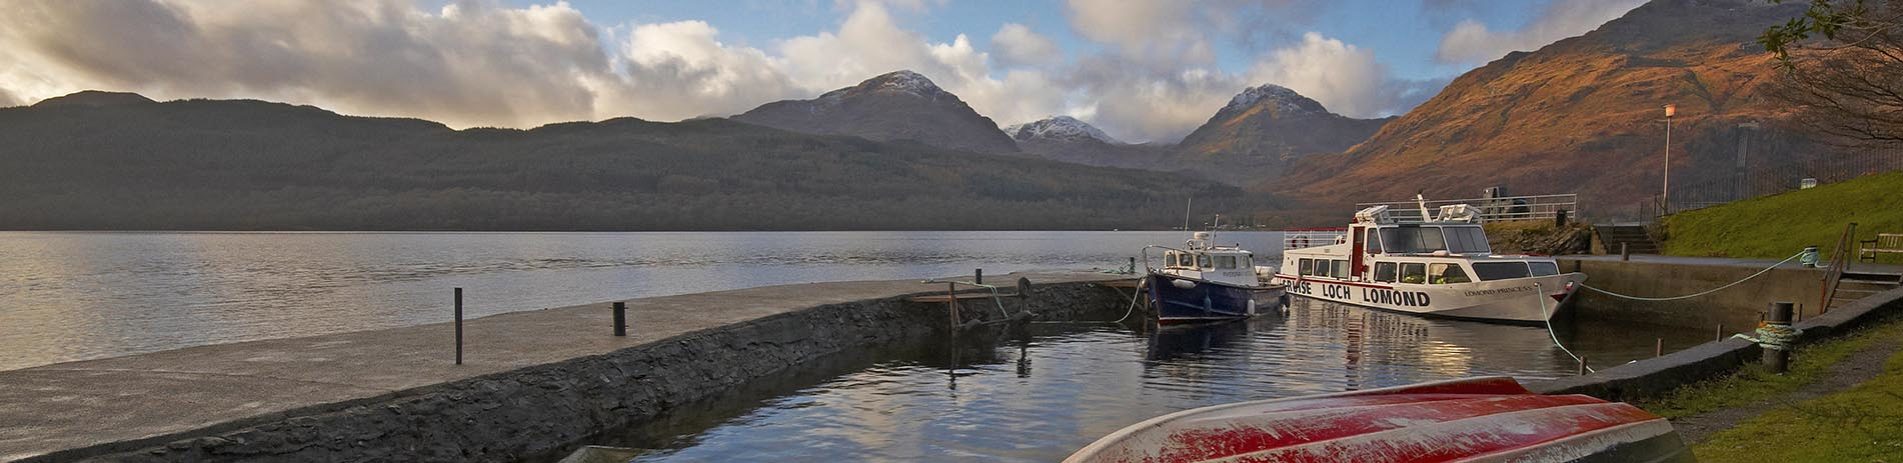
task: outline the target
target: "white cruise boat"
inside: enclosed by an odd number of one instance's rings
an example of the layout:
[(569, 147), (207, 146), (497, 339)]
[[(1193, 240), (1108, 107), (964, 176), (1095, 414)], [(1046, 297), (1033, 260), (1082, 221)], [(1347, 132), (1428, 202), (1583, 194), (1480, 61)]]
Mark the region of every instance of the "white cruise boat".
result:
[(1417, 315), (1522, 323), (1545, 323), (1568, 301), (1586, 277), (1583, 273), (1561, 273), (1553, 257), (1494, 254), (1474, 209), (1464, 204), (1441, 206), (1438, 217), (1429, 213), (1422, 201), (1421, 222), (1400, 224), (1388, 212), (1388, 206), (1375, 206), (1356, 212), (1354, 223), (1348, 229), (1325, 232), (1291, 232), (1286, 235), (1282, 265), (1275, 274), (1274, 281), (1286, 285), (1288, 293), (1297, 296)]

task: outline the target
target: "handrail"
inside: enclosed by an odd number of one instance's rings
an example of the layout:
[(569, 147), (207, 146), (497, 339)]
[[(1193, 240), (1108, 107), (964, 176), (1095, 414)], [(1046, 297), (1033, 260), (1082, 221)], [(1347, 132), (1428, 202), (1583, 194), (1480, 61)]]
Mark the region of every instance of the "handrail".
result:
[(1823, 276), (1821, 300), (1819, 306), (1819, 313), (1826, 313), (1830, 309), (1830, 305), (1840, 285), (1842, 276), (1849, 264), (1849, 242), (1853, 239), (1857, 223), (1851, 221), (1846, 227), (1832, 254), (1831, 264)]

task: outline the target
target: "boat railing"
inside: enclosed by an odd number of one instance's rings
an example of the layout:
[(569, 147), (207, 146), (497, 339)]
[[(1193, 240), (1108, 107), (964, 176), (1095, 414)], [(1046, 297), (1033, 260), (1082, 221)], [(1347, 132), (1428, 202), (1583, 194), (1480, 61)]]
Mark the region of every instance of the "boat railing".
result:
[(1190, 251), (1159, 245), (1146, 245), (1140, 252), (1142, 262), (1146, 274), (1153, 273), (1154, 271), (1150, 264), (1150, 259), (1148, 256), (1148, 251), (1153, 248), (1182, 253), (1189, 253)]
[(1328, 228), (1326, 229), (1300, 229), (1284, 230), (1283, 235), (1283, 250), (1289, 250), (1331, 245), (1343, 243), (1346, 237), (1347, 230), (1343, 228)]
[[(1424, 201), (1427, 210), (1437, 212), (1442, 205), (1465, 204), (1477, 210), (1481, 221), (1552, 220), (1563, 212), (1571, 217), (1579, 217), (1577, 194), (1514, 196)], [(1427, 218), (1422, 216), (1421, 210), (1422, 202), (1406, 201), (1358, 203), (1355, 209), (1360, 210), (1375, 206), (1388, 206), (1388, 217), (1398, 222), (1424, 222)]]

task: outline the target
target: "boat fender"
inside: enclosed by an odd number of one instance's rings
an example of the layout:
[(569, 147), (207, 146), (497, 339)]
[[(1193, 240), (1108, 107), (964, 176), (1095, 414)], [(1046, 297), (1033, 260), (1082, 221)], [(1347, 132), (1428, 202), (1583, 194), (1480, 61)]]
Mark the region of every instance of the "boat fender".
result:
[(1177, 287), (1181, 289), (1191, 289), (1195, 287), (1196, 283), (1186, 280), (1172, 280), (1172, 285)]

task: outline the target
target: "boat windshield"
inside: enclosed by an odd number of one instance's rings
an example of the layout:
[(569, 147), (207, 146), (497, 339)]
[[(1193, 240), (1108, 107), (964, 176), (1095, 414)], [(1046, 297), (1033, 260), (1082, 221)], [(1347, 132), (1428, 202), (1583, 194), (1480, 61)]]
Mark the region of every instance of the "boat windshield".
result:
[(1490, 247), (1483, 229), (1478, 226), (1464, 225), (1460, 226), (1412, 226), (1390, 227), (1379, 229), (1384, 252), (1400, 254), (1422, 254), (1444, 251), (1457, 254), (1490, 253)]

